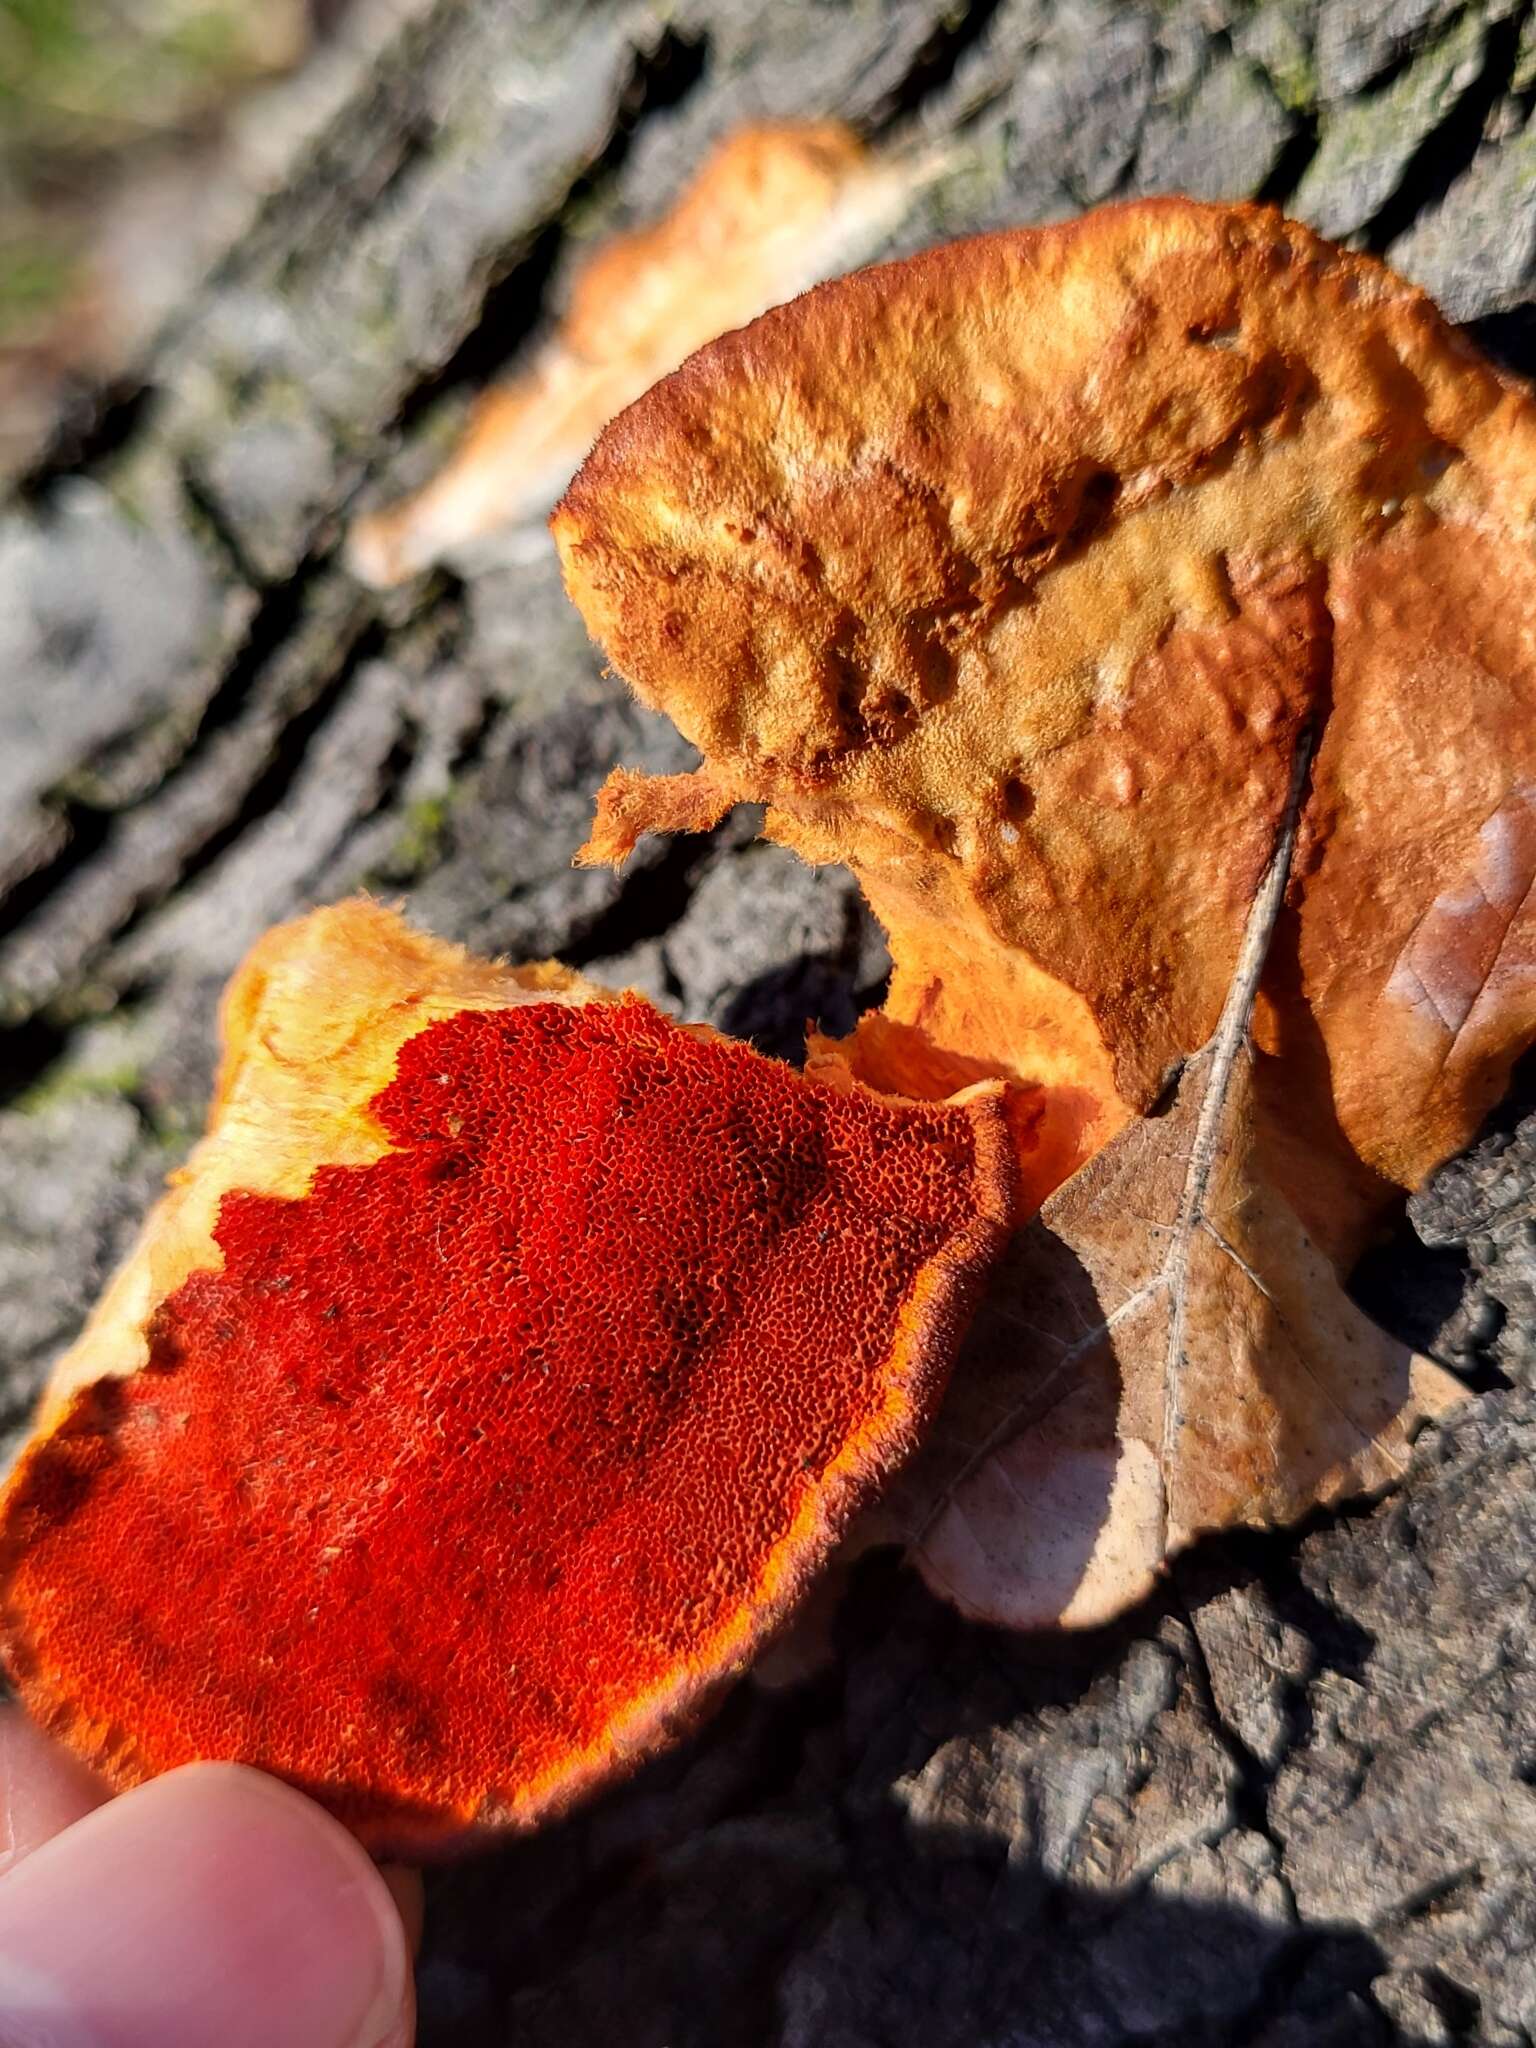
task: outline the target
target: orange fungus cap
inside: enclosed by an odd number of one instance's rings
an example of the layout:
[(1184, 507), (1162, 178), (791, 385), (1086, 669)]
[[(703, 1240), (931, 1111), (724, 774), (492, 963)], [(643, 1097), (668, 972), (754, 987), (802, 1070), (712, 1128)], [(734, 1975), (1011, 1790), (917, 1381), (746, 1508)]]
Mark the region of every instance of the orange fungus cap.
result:
[(1298, 1073), (1277, 1120), (1305, 1143), (1286, 1190), (1337, 1250), (1350, 1236), (1332, 1212), (1415, 1182), (1471, 1137), (1536, 1028), (1536, 556), (1536, 402), (1378, 261), (1333, 247), (1271, 209), (1160, 198), (952, 244), (821, 286), (702, 350), (607, 426), (553, 518), (568, 586), (597, 641), (647, 705), (665, 711), (705, 758), (693, 795), (625, 773), (599, 803), (591, 855), (621, 858), (640, 832), (717, 816), (729, 797), (768, 805), (766, 832), (812, 860), (850, 865), (891, 940), (891, 995), (842, 1054), (865, 1077), (981, 1065), (1036, 1094), (1020, 1157), (1033, 1202), (1152, 1104), (1216, 1026), (1305, 731), (1316, 748), (1289, 904), (1260, 1000), (1259, 1037)]

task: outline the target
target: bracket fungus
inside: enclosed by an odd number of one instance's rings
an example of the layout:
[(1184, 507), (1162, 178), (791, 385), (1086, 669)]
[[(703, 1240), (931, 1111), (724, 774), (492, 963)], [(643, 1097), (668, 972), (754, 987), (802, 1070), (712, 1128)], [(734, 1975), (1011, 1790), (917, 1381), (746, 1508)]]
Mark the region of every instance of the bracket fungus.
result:
[(244, 1760), (311, 1789), (370, 1843), (404, 1853), (543, 1817), (656, 1746), (697, 1712), (783, 1617), (858, 1505), (931, 1417), (981, 1272), (997, 1252), (1012, 1209), (1013, 1163), (993, 1088), (944, 1106), (903, 1106), (805, 1081), (790, 1068), (551, 966), (507, 970), (415, 933), (390, 912), (354, 901), (268, 934), (233, 981), (224, 1005), (225, 1054), (211, 1126), (56, 1378), (0, 1506), (0, 1621), (8, 1669), (31, 1712), (120, 1785), (199, 1757)]
[[(1145, 1209), (1158, 1242), (1194, 1243), (1179, 1173), (1148, 1194), (1160, 1105), (1219, 1027), (1262, 882), (1283, 835), (1298, 754), (1308, 759), (1284, 882), (1242, 1018), (1241, 1082), (1242, 1211), (1278, 1203), (1333, 1288), (1393, 1197), (1470, 1139), (1536, 1025), (1536, 406), (1400, 278), (1265, 208), (1170, 200), (1116, 205), (1057, 226), (980, 236), (824, 285), (703, 350), (608, 427), (554, 515), (568, 589), (618, 670), (702, 752), (692, 776), (609, 779), (585, 858), (622, 860), (642, 831), (699, 828), (744, 799), (768, 804), (766, 832), (811, 861), (849, 864), (888, 934), (894, 969), (886, 1007), (811, 1062), (907, 1095), (941, 1095), (980, 1075), (1006, 1080), (1027, 1210), (1058, 1196), (1063, 1250), (1103, 1303), (1116, 1289), (1084, 1249), (1076, 1171), (1100, 1159), (1103, 1200)], [(1058, 1549), (1097, 1590), (965, 1603), (996, 1618), (1098, 1620), (1144, 1588), (1150, 1568), (1201, 1528), (1292, 1516), (1311, 1499), (1381, 1482), (1382, 1459), (1324, 1457), (1319, 1417), (1348, 1402), (1349, 1339), (1327, 1373), (1279, 1369), (1288, 1318), (1272, 1297), (1247, 1373), (1208, 1374), (1205, 1432), (1244, 1483), (1193, 1490), (1167, 1469), (1192, 1304), (1181, 1290), (1160, 1329), (1157, 1397), (1113, 1344), (1091, 1445), (1100, 1478), (1073, 1490), (1035, 1441), (1029, 1482), (1076, 1518)], [(1357, 1409), (1404, 1447), (1418, 1418), (1450, 1396), (1402, 1356), (1386, 1361)], [(1072, 1347), (1042, 1323), (1015, 1261), (1012, 1352)], [(1120, 1274), (1131, 1301), (1168, 1279), (1146, 1243)], [(1035, 1430), (1063, 1399), (1037, 1382), (1012, 1426)], [(1165, 1152), (1204, 1112), (1166, 1125)], [(1286, 1466), (1307, 1442), (1306, 1485)]]

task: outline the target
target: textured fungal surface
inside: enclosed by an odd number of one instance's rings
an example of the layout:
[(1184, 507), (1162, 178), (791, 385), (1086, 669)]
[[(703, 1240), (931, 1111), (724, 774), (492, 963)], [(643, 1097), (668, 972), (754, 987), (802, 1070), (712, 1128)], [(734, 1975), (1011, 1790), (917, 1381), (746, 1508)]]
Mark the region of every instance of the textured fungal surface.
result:
[[(906, 1449), (935, 1402), (965, 1319), (970, 1279), (997, 1248), (1011, 1180), (994, 1104), (901, 1107), (816, 1085), (742, 1047), (677, 1026), (639, 999), (585, 1003), (535, 991), (430, 1019), (403, 1039), (389, 1079), (361, 1110), (376, 1157), (312, 1167), (302, 1190), (224, 1193), (206, 1254), (167, 1295), (96, 1336), (97, 1351), (142, 1340), (143, 1362), (119, 1374), (69, 1371), (4, 1500), (4, 1624), (9, 1667), (34, 1713), (124, 1783), (198, 1757), (238, 1758), (311, 1787), (370, 1840), (416, 1846), (468, 1826), (527, 1822), (654, 1745), (705, 1700), (789, 1605), (855, 1505)], [(346, 906), (270, 942), (252, 1030), (263, 1037), (294, 950), (310, 975), (325, 943), (405, 948), (413, 936), (385, 913)], [(418, 985), (399, 977), (397, 1010), (422, 1006)]]
[[(882, 1075), (909, 1040), (946, 1089), (967, 1059), (1039, 1090), (1031, 1192), (1039, 1196), (1158, 1094), (1214, 1027), (1285, 797), (1298, 733), (1309, 727), (1318, 747), (1290, 899), (1255, 1019), (1260, 1042), (1293, 1055), (1278, 1151), (1299, 1136), (1307, 1163), (1279, 1168), (1310, 1227), (1340, 1253), (1356, 1246), (1371, 1175), (1410, 1184), (1470, 1137), (1535, 1027), (1536, 568), (1527, 540), (1536, 484), (1536, 412), (1526, 391), (1481, 360), (1417, 289), (1267, 209), (1166, 200), (1111, 207), (1062, 225), (965, 241), (824, 286), (704, 350), (609, 427), (555, 515), (569, 589), (618, 668), (703, 751), (702, 816), (729, 794), (770, 803), (770, 832), (813, 859), (848, 861), (889, 933), (895, 971), (886, 1012), (849, 1057)], [(633, 777), (600, 809), (591, 854), (619, 858), (648, 821)], [(669, 785), (653, 818), (664, 828), (687, 808)]]

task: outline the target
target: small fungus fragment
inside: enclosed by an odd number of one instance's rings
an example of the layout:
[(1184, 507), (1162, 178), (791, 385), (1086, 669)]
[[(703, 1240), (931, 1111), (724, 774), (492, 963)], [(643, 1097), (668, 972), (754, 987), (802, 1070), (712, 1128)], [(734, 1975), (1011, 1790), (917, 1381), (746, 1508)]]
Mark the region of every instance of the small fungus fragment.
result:
[(860, 1501), (908, 1450), (935, 1407), (981, 1274), (1007, 1234), (1014, 1170), (993, 1089), (947, 1105), (898, 1105), (805, 1081), (789, 1068), (552, 967), (506, 970), (414, 933), (389, 912), (352, 902), (269, 934), (230, 986), (223, 1071), (210, 1129), (60, 1372), (0, 1505), (0, 1622), (8, 1671), (36, 1718), (122, 1786), (195, 1758), (239, 1759), (306, 1786), (372, 1844), (409, 1852), (550, 1814), (684, 1727), (784, 1616)]
[(351, 539), (351, 565), (367, 582), (393, 584), (481, 536), (543, 516), (606, 421), (697, 347), (867, 253), (900, 210), (922, 165), (877, 157), (843, 123), (824, 121), (750, 124), (735, 130), (711, 152), (670, 213), (653, 225), (612, 239), (590, 256), (576, 279), (565, 321), (520, 377), (485, 394), (449, 462), (424, 488), (394, 506), (359, 519)]

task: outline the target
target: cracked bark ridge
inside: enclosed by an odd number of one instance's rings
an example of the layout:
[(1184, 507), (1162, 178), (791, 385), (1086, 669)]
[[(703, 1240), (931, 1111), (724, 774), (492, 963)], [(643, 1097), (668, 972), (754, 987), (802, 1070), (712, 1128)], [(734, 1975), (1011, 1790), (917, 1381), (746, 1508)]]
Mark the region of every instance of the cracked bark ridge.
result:
[[(665, 17), (622, 0), (462, 0), (435, 9), (360, 74), (353, 95), (115, 400), (72, 428), (0, 518), (0, 989), (0, 1157), (0, 1421), (12, 1430), (205, 1112), (215, 995), (251, 929), (366, 882), (450, 938), (565, 956), (783, 1046), (797, 1002), (837, 1014), (879, 983), (879, 942), (839, 883), (727, 827), (615, 877), (568, 867), (606, 767), (686, 768), (685, 751), (599, 675), (547, 554), (468, 566), (377, 602), (359, 595), (336, 559), (346, 517), (427, 474), (479, 389), (551, 326), (579, 249), (608, 228), (656, 218), (710, 142), (743, 117), (837, 115), (880, 142), (944, 142), (949, 163), (890, 235), (890, 250), (1169, 186), (1281, 200), (1384, 251), (1517, 370), (1536, 369), (1536, 42), (1530, 5), (1439, 0), (876, 1), (684, 0)], [(1471, 1371), (1481, 1393), (1425, 1443), (1398, 1498), (1292, 1538), (1236, 1537), (1197, 1549), (1154, 1605), (1109, 1634), (1019, 1640), (964, 1625), (885, 1557), (857, 1569), (828, 1671), (788, 1695), (742, 1690), (700, 1740), (549, 1835), (433, 1877), (421, 1985), (425, 2044), (598, 2043), (619, 2011), (639, 2046), (1161, 2043), (1317, 2048), (1536, 2038), (1531, 1700), (1533, 1152), (1529, 1089), (1371, 1259), (1368, 1298), (1404, 1340)]]

